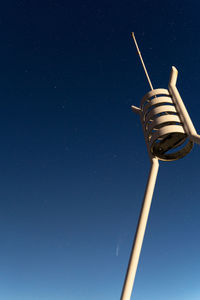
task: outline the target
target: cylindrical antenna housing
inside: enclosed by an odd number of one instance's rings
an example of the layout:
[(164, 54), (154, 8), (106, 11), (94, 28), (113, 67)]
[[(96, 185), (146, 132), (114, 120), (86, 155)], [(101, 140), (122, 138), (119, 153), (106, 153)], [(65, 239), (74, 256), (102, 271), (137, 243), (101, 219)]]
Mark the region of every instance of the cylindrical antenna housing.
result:
[(171, 95), (167, 89), (156, 89), (149, 92), (143, 97), (141, 101), (140, 110), (141, 120), (148, 149), (153, 156), (157, 157), (161, 160), (170, 161), (179, 159), (183, 157), (188, 154), (191, 150), (193, 146), (193, 142), (187, 139), (188, 137), (180, 118)]
[(134, 34), (132, 31), (132, 36), (146, 76), (151, 89), (146, 95), (142, 98), (140, 108), (132, 106), (133, 111), (140, 113), (143, 128), (148, 151), (150, 156), (156, 157), (161, 160), (170, 161), (180, 159), (189, 153), (193, 146), (193, 141), (187, 139), (191, 134), (188, 129), (188, 123), (190, 128), (192, 128), (192, 123), (177, 90), (175, 86), (177, 77), (175, 73), (176, 68), (172, 67), (172, 72), (170, 78), (170, 84), (169, 82), (170, 92), (166, 89), (154, 89), (149, 76), (140, 51)]

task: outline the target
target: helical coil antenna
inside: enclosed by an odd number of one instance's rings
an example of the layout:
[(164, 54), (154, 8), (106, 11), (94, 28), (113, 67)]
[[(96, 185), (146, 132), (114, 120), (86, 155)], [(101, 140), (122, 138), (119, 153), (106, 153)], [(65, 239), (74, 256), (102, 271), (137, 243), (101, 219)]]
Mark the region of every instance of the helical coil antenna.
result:
[(185, 130), (171, 96), (167, 89), (155, 89), (146, 94), (142, 99), (140, 107), (141, 111), (141, 119), (143, 127), (146, 142), (149, 150), (151, 154), (155, 156), (161, 160), (170, 161), (179, 159), (183, 157), (190, 152), (193, 146), (193, 141), (188, 140), (188, 136)]
[(142, 206), (131, 253), (120, 300), (130, 300), (141, 250), (147, 222), (152, 199), (159, 167), (159, 160), (171, 161), (180, 159), (189, 153), (193, 146), (194, 142), (200, 144), (200, 137), (197, 133), (192, 122), (176, 86), (178, 72), (176, 68), (172, 66), (168, 87), (168, 89), (158, 88), (160, 89), (154, 89), (143, 60), (137, 42), (133, 32), (132, 35), (134, 41), (146, 76), (151, 89), (141, 100), (140, 107), (132, 106), (133, 111), (139, 114), (140, 116), (148, 152), (151, 162), (151, 166), (145, 192)]
[[(188, 140), (188, 135), (185, 130), (184, 125), (180, 118), (179, 113), (177, 110), (176, 105), (168, 89), (154, 89), (149, 76), (140, 51), (134, 34), (132, 31), (132, 36), (144, 70), (146, 76), (151, 89), (151, 91), (149, 92), (142, 98), (139, 111), (137, 108), (140, 113), (142, 125), (147, 146), (149, 154), (154, 156), (161, 160), (168, 161), (176, 160), (181, 158), (188, 154), (191, 150), (193, 146), (193, 141)], [(131, 107), (135, 112), (135, 105)]]

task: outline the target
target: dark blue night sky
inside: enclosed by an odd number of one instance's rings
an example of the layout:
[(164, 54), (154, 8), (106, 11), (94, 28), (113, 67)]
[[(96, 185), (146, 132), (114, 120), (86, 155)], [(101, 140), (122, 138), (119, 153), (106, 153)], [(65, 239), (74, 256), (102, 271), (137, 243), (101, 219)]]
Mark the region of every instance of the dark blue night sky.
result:
[[(118, 300), (120, 296), (144, 191), (150, 165), (139, 119), (131, 110), (131, 105), (139, 105), (140, 100), (149, 88), (131, 36), (134, 31), (154, 87), (167, 88), (171, 65), (177, 66), (179, 73), (177, 86), (196, 128), (200, 133), (200, 22), (198, 1), (127, 1), (48, 1), (26, 0), (8, 1), (0, 3), (0, 139), (1, 143), (0, 176), (0, 300)], [(196, 145), (188, 156), (177, 162), (160, 162), (160, 168), (132, 298), (136, 300), (200, 300), (200, 189), (200, 148)]]

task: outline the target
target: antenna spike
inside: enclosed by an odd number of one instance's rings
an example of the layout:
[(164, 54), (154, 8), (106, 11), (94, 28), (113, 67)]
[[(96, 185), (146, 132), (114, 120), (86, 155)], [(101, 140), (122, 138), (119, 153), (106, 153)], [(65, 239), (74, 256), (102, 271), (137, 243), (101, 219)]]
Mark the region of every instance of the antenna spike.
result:
[(136, 48), (140, 58), (143, 68), (149, 84), (151, 89), (152, 91), (153, 89), (153, 87), (149, 76), (143, 60), (142, 56), (140, 51), (135, 37), (134, 32), (132, 32), (132, 37), (134, 41)]

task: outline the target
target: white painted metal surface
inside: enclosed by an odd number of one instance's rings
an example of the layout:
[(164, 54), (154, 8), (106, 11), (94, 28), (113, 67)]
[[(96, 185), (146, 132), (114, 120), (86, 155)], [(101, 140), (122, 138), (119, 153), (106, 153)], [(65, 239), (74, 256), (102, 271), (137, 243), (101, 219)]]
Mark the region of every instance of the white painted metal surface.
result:
[(138, 114), (139, 114), (143, 129), (148, 152), (151, 162), (151, 167), (145, 193), (134, 241), (133, 244), (128, 266), (121, 296), (121, 300), (130, 300), (136, 273), (145, 232), (155, 185), (159, 167), (158, 159), (167, 161), (176, 160), (182, 158), (190, 152), (193, 146), (193, 143), (200, 143), (200, 137), (197, 133), (187, 111), (176, 86), (178, 72), (176, 68), (172, 67), (168, 88), (169, 89), (154, 89), (148, 74), (138, 46), (134, 34), (132, 33), (133, 38), (142, 64), (151, 89), (142, 99), (141, 102), (140, 107), (132, 106), (132, 110)]
[(200, 144), (200, 135), (198, 135), (195, 129), (190, 117), (184, 104), (176, 86), (177, 79), (178, 75), (178, 71), (173, 65), (172, 68), (168, 87), (169, 89), (170, 94), (171, 93), (173, 100), (176, 106), (178, 112), (183, 123), (185, 130), (187, 133), (190, 139), (191, 140), (196, 143)]
[[(183, 123), (178, 112), (173, 99), (170, 93), (167, 89), (156, 89), (149, 92), (142, 98), (139, 111), (142, 125), (147, 146), (149, 153), (154, 156), (161, 160), (170, 161), (179, 159), (183, 157), (190, 152), (193, 146), (193, 142), (190, 139), (186, 142), (188, 135), (184, 128)], [(135, 105), (131, 108), (135, 111)]]
[(133, 286), (137, 269), (139, 259), (142, 245), (146, 227), (147, 222), (150, 208), (153, 194), (157, 176), (159, 167), (159, 163), (157, 158), (153, 158), (148, 180), (145, 193), (140, 215), (136, 232), (132, 250), (131, 253), (129, 263), (125, 280), (123, 289), (122, 291), (121, 300), (129, 300), (131, 296)]

